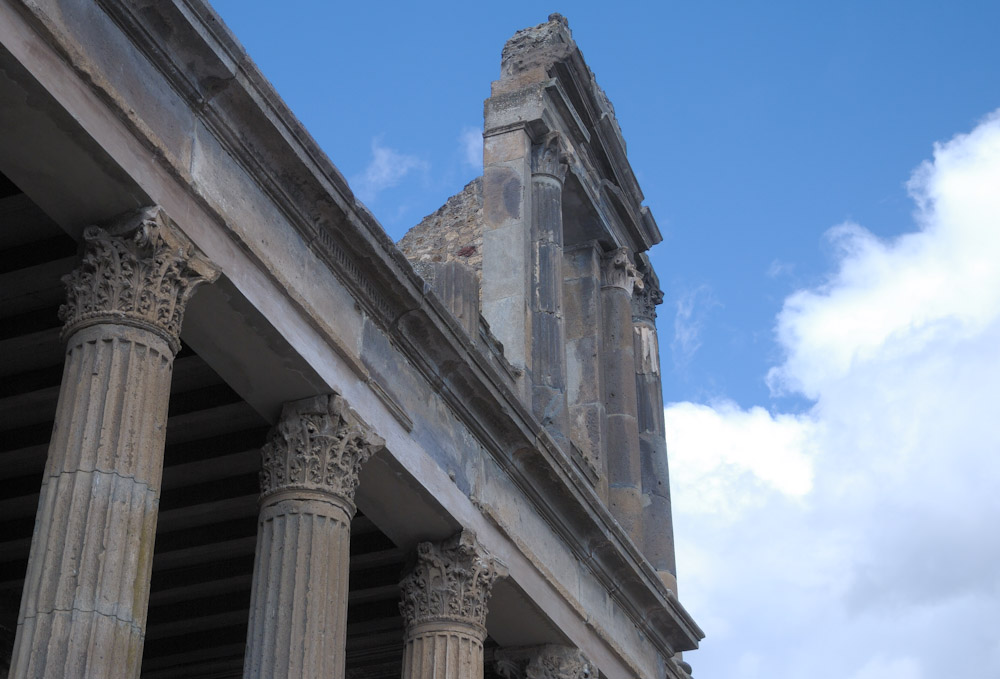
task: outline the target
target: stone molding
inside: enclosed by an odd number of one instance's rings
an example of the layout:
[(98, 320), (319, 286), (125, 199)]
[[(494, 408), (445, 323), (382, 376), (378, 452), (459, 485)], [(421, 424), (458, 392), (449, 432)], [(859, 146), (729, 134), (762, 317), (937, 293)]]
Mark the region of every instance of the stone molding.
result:
[(691, 665), (678, 657), (672, 658), (678, 673), (678, 675), (684, 679), (690, 679), (692, 675), (692, 669)]
[(478, 541), (474, 532), (465, 530), (441, 543), (424, 542), (418, 545), (416, 563), (412, 571), (400, 583), (402, 593), (400, 609), (408, 631), (421, 624), (443, 622), (462, 623), (479, 629), (485, 639), (485, 623), (492, 587), (497, 578), (507, 576), (506, 567), (489, 554)]
[(644, 287), (642, 276), (634, 264), (628, 248), (622, 247), (604, 254), (602, 264), (602, 287), (616, 287), (624, 290), (631, 296), (634, 290), (642, 291)]
[(280, 420), (272, 430), (262, 450), (262, 467), (260, 475), (261, 500), (282, 491), (295, 490), (312, 491), (335, 496), (353, 505), (361, 467), (372, 455), (384, 447), (384, 440), (370, 429), (339, 395), (327, 394), (285, 404)]
[(539, 646), (497, 650), (495, 660), (497, 673), (506, 679), (596, 679), (599, 675), (597, 668), (588, 660), (580, 650), (570, 646), (549, 644)]
[(180, 348), (180, 333), (185, 307), (199, 284), (216, 280), (218, 272), (196, 249), (159, 207), (153, 206), (125, 214), (104, 227), (88, 226), (83, 230), (84, 248), (81, 264), (62, 279), (67, 289), (67, 301), (59, 309), (59, 317), (64, 323), (61, 337), (65, 340), (74, 332), (88, 326), (106, 323), (133, 326), (151, 331), (164, 338), (175, 355)]
[(531, 156), (531, 168), (533, 176), (540, 175), (552, 177), (562, 183), (568, 170), (569, 157), (561, 136), (558, 132), (549, 132), (540, 143), (533, 145)]

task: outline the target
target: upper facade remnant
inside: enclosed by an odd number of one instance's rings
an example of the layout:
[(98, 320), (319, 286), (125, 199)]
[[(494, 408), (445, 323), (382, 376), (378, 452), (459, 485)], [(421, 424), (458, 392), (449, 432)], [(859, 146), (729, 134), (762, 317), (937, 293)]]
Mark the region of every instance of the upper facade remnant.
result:
[[(410, 231), (398, 245), (458, 318), (466, 318), (469, 299), (479, 302), (483, 318), (503, 346), (505, 359), (515, 368), (520, 396), (556, 444), (589, 480), (627, 533), (644, 551), (668, 588), (676, 589), (665, 444), (663, 440), (662, 403), (654, 306), (662, 300), (658, 278), (645, 252), (661, 238), (627, 158), (625, 144), (613, 107), (574, 41), (565, 17), (553, 13), (545, 23), (518, 31), (503, 47), (500, 73), (484, 106), (484, 173)], [(458, 280), (469, 281), (462, 295), (456, 294)]]
[(613, 106), (584, 60), (582, 52), (573, 40), (567, 19), (559, 14), (552, 14), (546, 23), (519, 31), (504, 46), (501, 63), (501, 78), (494, 82), (485, 109), (485, 138), (513, 127), (523, 126), (536, 138), (550, 131), (562, 133), (571, 157), (570, 172), (578, 183), (579, 217), (582, 222), (577, 239), (599, 238), (641, 253), (661, 241), (661, 236), (650, 210), (642, 205), (644, 197), (626, 156), (626, 146)]

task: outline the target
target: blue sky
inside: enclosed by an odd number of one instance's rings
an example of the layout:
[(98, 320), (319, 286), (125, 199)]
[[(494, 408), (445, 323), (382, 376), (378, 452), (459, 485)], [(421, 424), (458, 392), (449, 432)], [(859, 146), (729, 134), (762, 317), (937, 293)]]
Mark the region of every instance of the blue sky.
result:
[[(1000, 194), (994, 134), (1000, 120), (986, 117), (1000, 106), (1000, 2), (573, 3), (403, 4), (396, 6), (306, 2), (269, 3), (228, 0), (214, 4), (260, 67), (395, 240), (480, 172), (466, 143), (482, 128), (482, 104), (499, 72), (500, 48), (517, 29), (544, 21), (552, 10), (564, 13), (590, 67), (616, 107), (631, 161), (665, 239), (651, 253), (666, 293), (659, 320), (677, 527), (681, 597), (710, 634), (702, 650), (689, 655), (697, 676), (897, 678), (1000, 676), (1000, 644), (973, 631), (1000, 628), (995, 525), (1000, 508), (981, 485), (1000, 476), (995, 410), (1000, 382), (1000, 302), (992, 295), (1000, 211), (991, 194)], [(984, 185), (985, 196), (963, 190)]]

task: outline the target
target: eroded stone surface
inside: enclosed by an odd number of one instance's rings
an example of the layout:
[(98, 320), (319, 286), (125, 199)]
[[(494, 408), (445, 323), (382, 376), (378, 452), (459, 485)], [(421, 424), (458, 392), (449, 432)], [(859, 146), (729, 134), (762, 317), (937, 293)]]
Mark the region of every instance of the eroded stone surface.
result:
[(483, 213), (483, 179), (479, 177), (467, 184), (462, 191), (449, 198), (442, 207), (409, 230), (397, 245), (407, 258), (415, 263), (457, 261), (471, 268), (479, 281), (482, 275)]

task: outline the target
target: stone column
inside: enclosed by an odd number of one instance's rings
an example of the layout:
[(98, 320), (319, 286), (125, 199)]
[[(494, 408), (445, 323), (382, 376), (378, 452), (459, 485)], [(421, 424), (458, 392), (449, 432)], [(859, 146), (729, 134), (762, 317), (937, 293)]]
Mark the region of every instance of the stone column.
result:
[(655, 322), (657, 305), (662, 302), (663, 296), (657, 277), (644, 254), (639, 256), (639, 268), (643, 275), (644, 287), (634, 293), (632, 301), (634, 354), (641, 475), (643, 551), (665, 585), (676, 593), (677, 589), (667, 452), (665, 437), (661, 374), (659, 366), (658, 339)]
[(637, 546), (642, 544), (641, 499), (641, 475), (637, 418), (637, 402), (633, 340), (631, 300), (633, 289), (643, 285), (627, 248), (620, 248), (605, 254), (602, 271), (602, 346), (601, 355), (604, 362), (604, 395), (607, 423), (606, 436), (608, 492), (609, 508)]
[(173, 359), (180, 347), (179, 334), (185, 308), (197, 285), (218, 275), (156, 207), (128, 215), (107, 228), (85, 228), (82, 264), (64, 279), (68, 301), (60, 310), (67, 352), (24, 586), (10, 674), (16, 678), (63, 677), (129, 678), (139, 676), (147, 609)]
[(605, 434), (606, 418), (602, 370), (601, 341), (602, 314), (601, 309), (601, 285), (602, 251), (596, 240), (564, 249), (563, 263), (567, 375), (567, 393), (571, 439), (580, 451), (587, 466), (596, 477), (595, 486), (602, 501), (607, 505), (608, 497), (606, 470)]
[(566, 441), (568, 434), (568, 407), (566, 389), (566, 367), (562, 263), (563, 239), (562, 210), (562, 188), (568, 166), (560, 135), (553, 131), (532, 149), (531, 294), (531, 353), (532, 403), (533, 413), (557, 441)]
[(349, 564), (350, 523), (355, 513), (354, 497), (362, 464), (385, 445), (337, 395), (324, 395), (285, 404), (280, 420), (262, 450), (261, 493), (257, 542), (244, 670), (244, 678), (264, 679), (291, 677), (335, 679), (344, 678)]
[(504, 649), (498, 650), (495, 657), (497, 673), (506, 679), (597, 679), (599, 675), (597, 668), (575, 647), (561, 645), (547, 644), (538, 646)]
[(403, 667), (402, 679), (483, 679), (483, 643), (487, 634), (485, 623), (488, 603), (494, 581), (506, 575), (506, 569), (486, 552), (472, 532), (466, 530), (441, 543), (421, 543), (418, 547), (415, 567), (401, 582), (402, 594), (400, 608), (405, 624)]

